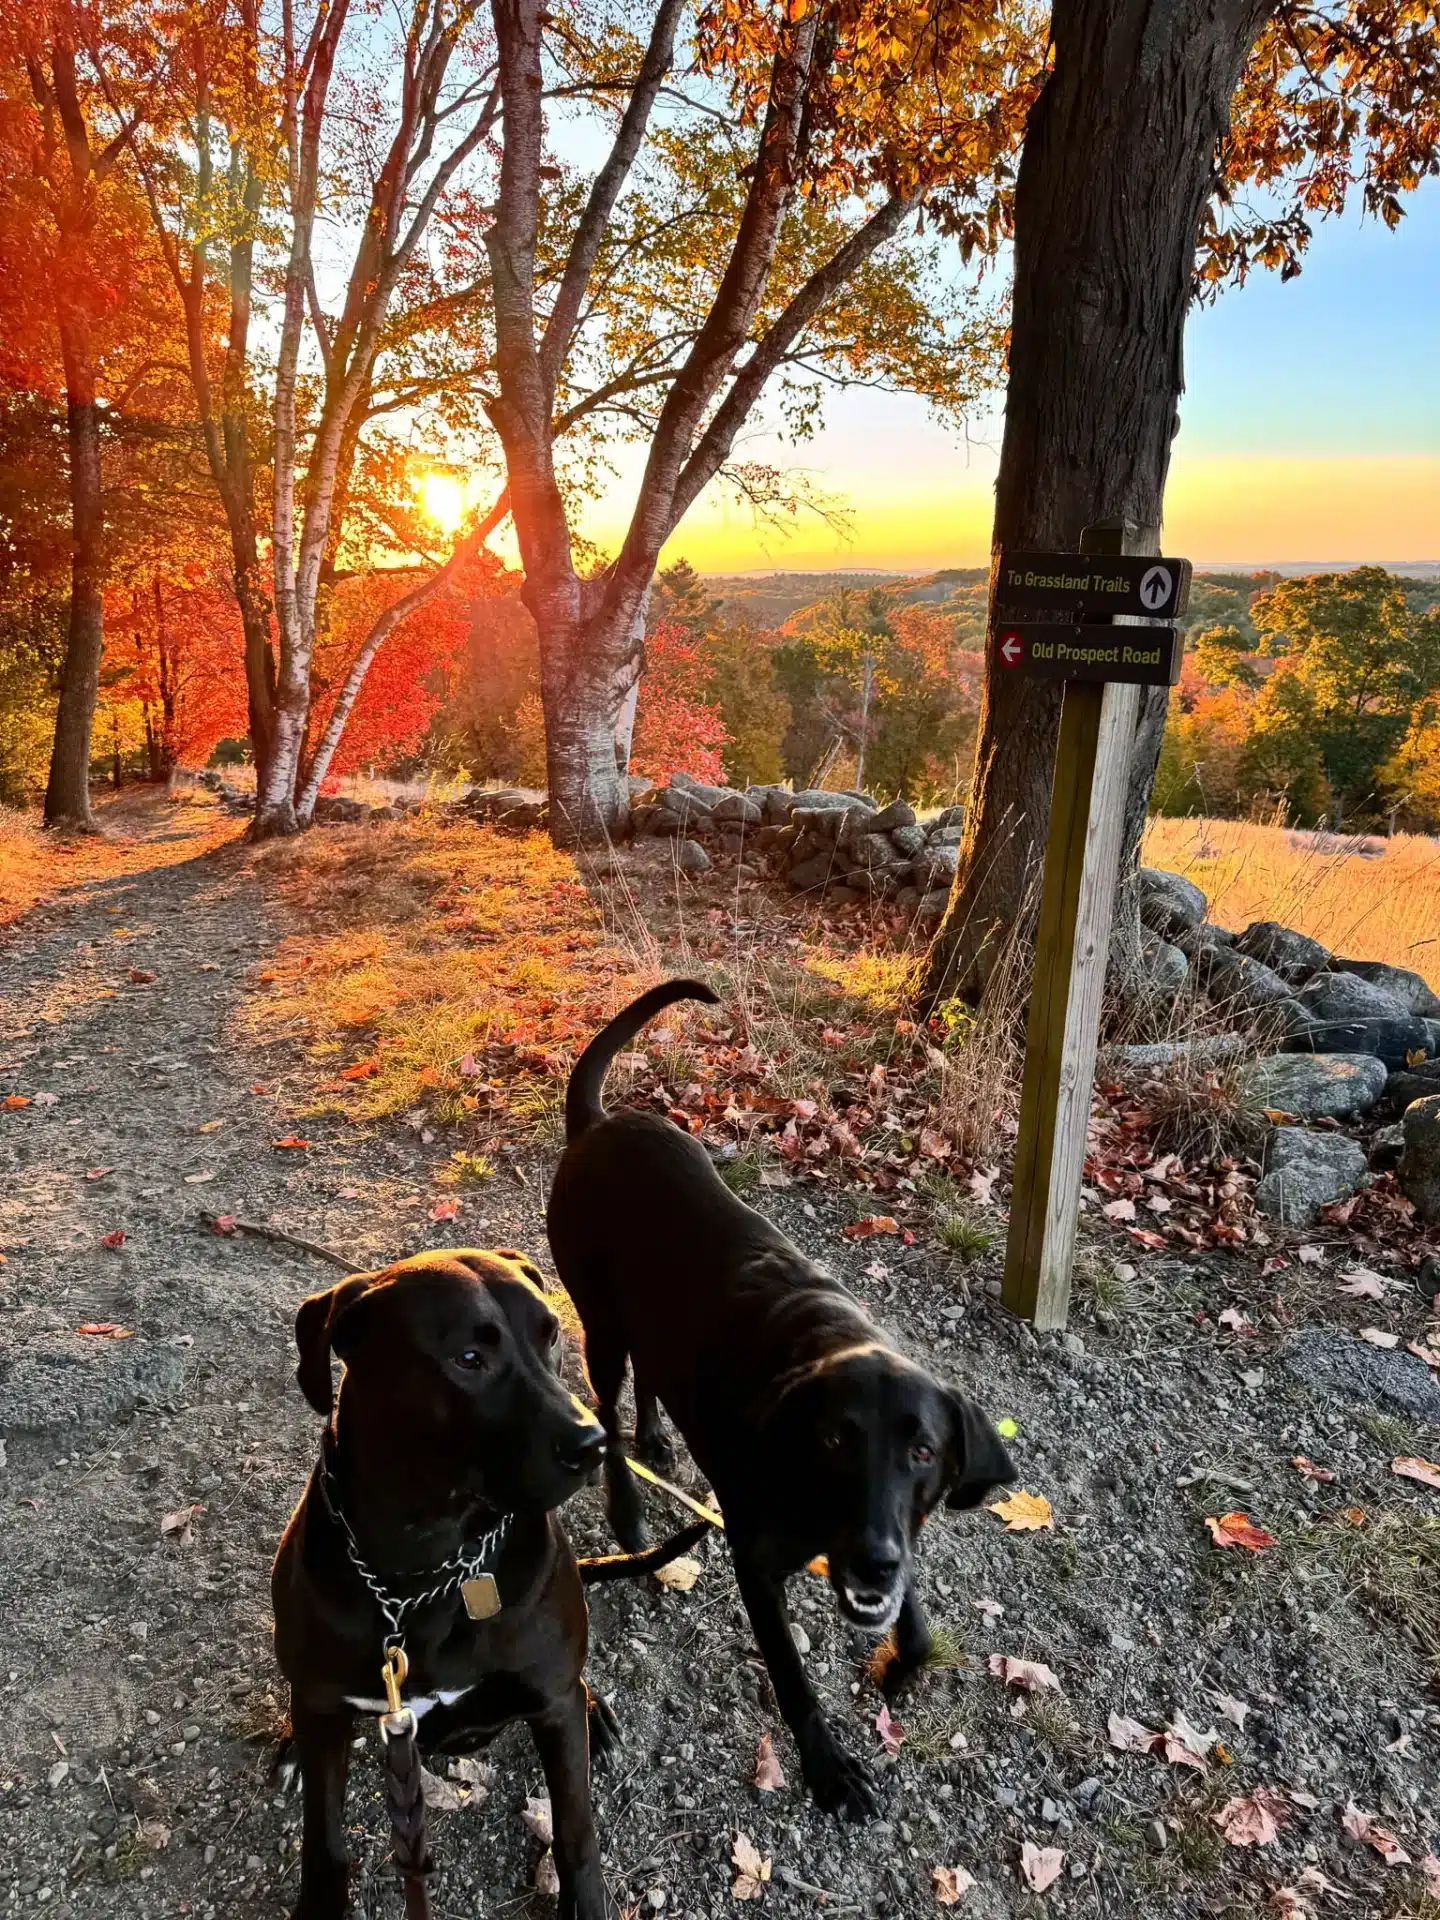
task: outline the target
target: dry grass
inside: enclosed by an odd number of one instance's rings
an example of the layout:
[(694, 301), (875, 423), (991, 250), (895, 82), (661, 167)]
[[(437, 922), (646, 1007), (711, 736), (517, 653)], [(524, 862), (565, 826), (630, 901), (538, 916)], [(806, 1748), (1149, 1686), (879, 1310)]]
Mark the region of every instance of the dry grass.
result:
[(1340, 837), (1225, 820), (1157, 818), (1150, 822), (1143, 849), (1146, 864), (1183, 874), (1206, 892), (1212, 920), (1237, 931), (1257, 920), (1274, 920), (1319, 940), (1338, 954), (1414, 968), (1440, 991), (1440, 840), (1401, 834), (1392, 839)]
[[(330, 1072), (318, 1087), (317, 1108), (371, 1121), (423, 1106), (427, 1122), (487, 1138), (492, 1115), (500, 1131), (553, 1141), (558, 1135), (561, 1091), (572, 1058), (596, 1028), (647, 982), (609, 941), (570, 858), (538, 833), (515, 838), (478, 825), (446, 825), (423, 819), (379, 827), (332, 829), (270, 844), (256, 852), (256, 868), (294, 906), (306, 930), (288, 939), (260, 979), (267, 991), (252, 998), (245, 1019), (250, 1036), (261, 1041), (301, 1041), (313, 1066)], [(472, 1156), (454, 1164), (456, 1178), (484, 1178), (487, 1163)]]
[(95, 808), (102, 831), (96, 835), (55, 833), (43, 830), (39, 813), (0, 808), (0, 926), (12, 923), (45, 901), (79, 888), (186, 861), (240, 837), (243, 825), (219, 811), (213, 796), (198, 790), (172, 802), (156, 788), (129, 791)]

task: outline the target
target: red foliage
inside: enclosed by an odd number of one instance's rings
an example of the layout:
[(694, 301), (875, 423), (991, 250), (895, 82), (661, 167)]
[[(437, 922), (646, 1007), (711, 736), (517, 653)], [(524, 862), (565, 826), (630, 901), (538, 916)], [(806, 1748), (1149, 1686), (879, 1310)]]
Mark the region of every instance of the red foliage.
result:
[(632, 769), (645, 776), (659, 781), (678, 771), (710, 783), (724, 782), (722, 753), (730, 738), (720, 711), (705, 698), (708, 669), (703, 657), (703, 645), (678, 623), (660, 622), (646, 638), (646, 668), (642, 677), (631, 757)]

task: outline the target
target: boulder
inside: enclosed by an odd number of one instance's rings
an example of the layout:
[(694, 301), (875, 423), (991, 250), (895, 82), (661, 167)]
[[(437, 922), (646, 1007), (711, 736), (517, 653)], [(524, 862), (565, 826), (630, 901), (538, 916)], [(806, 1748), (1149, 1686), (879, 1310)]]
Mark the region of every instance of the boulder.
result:
[(833, 842), (844, 825), (845, 811), (835, 808), (797, 807), (790, 812), (790, 824), (803, 833), (809, 833), (821, 840)]
[(1108, 1050), (1107, 1058), (1114, 1067), (1143, 1071), (1162, 1070), (1168, 1068), (1205, 1070), (1234, 1060), (1246, 1049), (1246, 1038), (1239, 1034), (1220, 1034), (1187, 1041), (1174, 1040), (1116, 1045)]
[(712, 809), (734, 791), (726, 787), (703, 783), (682, 772), (674, 772), (670, 777), (669, 788), (672, 793), (684, 792), (708, 810)]
[(938, 847), (957, 847), (962, 843), (964, 836), (963, 826), (956, 826), (934, 829), (928, 835), (929, 844)]
[(892, 830), (889, 837), (896, 852), (901, 858), (912, 859), (922, 853), (926, 845), (925, 830), (916, 824), (900, 826)]
[(944, 807), (930, 824), (936, 828), (942, 830), (964, 827), (966, 808), (962, 803)]
[(1400, 1071), (1392, 1072), (1387, 1080), (1385, 1094), (1387, 1101), (1405, 1108), (1415, 1101), (1440, 1094), (1440, 1061)]
[(1251, 923), (1236, 939), (1235, 945), (1238, 951), (1268, 966), (1290, 984), (1298, 986), (1327, 966), (1331, 958), (1330, 951), (1319, 942), (1274, 922)]
[(1370, 1169), (1374, 1172), (1395, 1171), (1405, 1147), (1404, 1128), (1399, 1122), (1377, 1130), (1370, 1140), (1367, 1158)]
[(1404, 1017), (1409, 1011), (1395, 994), (1354, 974), (1328, 971), (1314, 975), (1295, 995), (1311, 1027), (1346, 1023), (1373, 1018)]
[(1330, 963), (1333, 970), (1353, 975), (1381, 988), (1403, 1004), (1404, 1010), (1422, 1017), (1440, 1019), (1440, 998), (1420, 974), (1412, 970), (1379, 962), (1333, 958)]
[(671, 837), (682, 832), (684, 823), (680, 815), (666, 807), (656, 806), (636, 808), (631, 814), (635, 832), (655, 837)]
[(372, 808), (369, 822), (372, 826), (382, 824), (392, 823), (402, 817), (400, 810), (392, 804), (388, 804)]
[(930, 886), (947, 885), (953, 881), (958, 870), (958, 849), (951, 847), (941, 846), (930, 848), (913, 863), (912, 869), (918, 881), (923, 879)]
[(1386, 1073), (1382, 1062), (1366, 1054), (1336, 1054), (1320, 1055), (1280, 1053), (1264, 1056), (1237, 1069), (1236, 1080), (1242, 1102), (1253, 1111), (1272, 1109), (1306, 1120), (1328, 1117), (1342, 1119), (1368, 1111), (1384, 1092)]
[(1440, 1222), (1440, 1094), (1416, 1100), (1407, 1107), (1402, 1117), (1404, 1148), (1397, 1170), (1399, 1184), (1421, 1219), (1428, 1223)]
[(857, 868), (846, 872), (843, 876), (842, 884), (847, 889), (867, 898), (884, 889), (885, 876), (881, 873), (862, 868)]
[(845, 883), (830, 886), (826, 891), (826, 904), (841, 907), (856, 904), (869, 898), (869, 888), (856, 889)]
[(917, 911), (917, 917), (923, 921), (932, 921), (938, 923), (943, 917), (949, 902), (950, 893), (948, 886), (928, 890), (922, 894)]
[(704, 793), (672, 785), (657, 795), (657, 804), (687, 822), (710, 821), (712, 808)]
[(482, 789), (472, 788), (464, 803), (464, 810), (476, 818), (497, 819), (514, 825), (510, 816), (533, 809), (538, 810), (545, 807), (548, 797), (544, 789)]
[(694, 839), (684, 839), (679, 844), (676, 857), (680, 871), (692, 875), (703, 873), (711, 868), (712, 862), (706, 850)]
[(1265, 1157), (1265, 1173), (1255, 1188), (1254, 1199), (1257, 1211), (1290, 1227), (1312, 1226), (1324, 1206), (1349, 1197), (1368, 1181), (1369, 1171), (1366, 1153), (1345, 1134), (1282, 1126), (1270, 1136)]
[(1176, 934), (1199, 925), (1205, 919), (1207, 903), (1201, 888), (1183, 877), (1163, 870), (1141, 868), (1137, 876), (1140, 918), (1145, 925), (1165, 939), (1172, 940)]
[(1235, 936), (1229, 930), (1209, 922), (1204, 922), (1197, 926), (1173, 935), (1173, 943), (1193, 958), (1201, 953), (1218, 949), (1232, 949), (1235, 945)]
[(856, 864), (870, 870), (878, 871), (898, 866), (901, 862), (888, 834), (871, 832), (864, 835), (855, 846)]
[(1284, 1031), (1292, 1031), (1294, 999), (1289, 984), (1263, 963), (1240, 954), (1233, 948), (1218, 946), (1202, 948), (1194, 957), (1197, 976), (1211, 1001), (1233, 1016), (1273, 1015), (1284, 1020)]
[(1392, 1070), (1403, 1069), (1413, 1054), (1428, 1051), (1429, 1036), (1426, 1022), (1408, 1016), (1377, 1018), (1312, 1026), (1307, 1016), (1297, 1023), (1298, 1029), (1288, 1031), (1282, 1050), (1321, 1053), (1353, 1052), (1374, 1054)]
[(760, 827), (764, 817), (761, 806), (754, 800), (743, 794), (733, 792), (727, 794), (713, 809), (714, 818), (718, 821), (733, 822), (746, 826)]
[(823, 887), (832, 877), (835, 864), (828, 854), (821, 854), (798, 862), (790, 867), (787, 877), (791, 887), (799, 892)]
[(915, 826), (917, 817), (913, 807), (901, 799), (896, 799), (878, 813), (871, 824), (872, 832), (887, 833), (899, 828)]
[(873, 811), (873, 803), (854, 793), (833, 791), (821, 789), (804, 789), (786, 796), (790, 807), (836, 809), (842, 813), (860, 804)]
[(1163, 939), (1147, 927), (1141, 926), (1141, 944), (1147, 977), (1146, 990), (1151, 997), (1168, 1000), (1173, 999), (1183, 987), (1189, 972), (1189, 962), (1183, 951)]
[(900, 888), (895, 897), (895, 904), (903, 913), (913, 913), (918, 909), (922, 896), (921, 888), (911, 884)]
[(1291, 1374), (1311, 1388), (1347, 1402), (1371, 1406), (1379, 1403), (1421, 1421), (1440, 1422), (1440, 1387), (1425, 1364), (1404, 1350), (1382, 1350), (1336, 1328), (1308, 1328), (1292, 1336), (1281, 1354), (1282, 1363)]

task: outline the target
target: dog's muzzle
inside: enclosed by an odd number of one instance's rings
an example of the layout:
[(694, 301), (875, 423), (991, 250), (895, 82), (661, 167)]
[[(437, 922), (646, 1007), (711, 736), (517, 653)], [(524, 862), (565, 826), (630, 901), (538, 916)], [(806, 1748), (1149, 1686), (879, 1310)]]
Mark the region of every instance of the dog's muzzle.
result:
[(843, 1615), (854, 1624), (868, 1632), (884, 1633), (893, 1625), (899, 1613), (905, 1592), (906, 1568), (903, 1557), (877, 1555), (859, 1557), (854, 1561), (837, 1567), (832, 1559), (831, 1584)]

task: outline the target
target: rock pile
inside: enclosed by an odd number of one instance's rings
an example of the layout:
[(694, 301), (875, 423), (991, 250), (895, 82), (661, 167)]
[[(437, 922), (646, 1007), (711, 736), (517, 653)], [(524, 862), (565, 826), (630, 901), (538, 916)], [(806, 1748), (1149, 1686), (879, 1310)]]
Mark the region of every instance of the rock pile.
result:
[[(1140, 873), (1140, 916), (1170, 977), (1188, 981), (1226, 1025), (1247, 1035), (1250, 1056), (1232, 1068), (1235, 1092), (1255, 1113), (1283, 1117), (1265, 1139), (1263, 1176), (1254, 1192), (1258, 1209), (1291, 1226), (1310, 1225), (1323, 1207), (1357, 1192), (1376, 1171), (1395, 1169), (1403, 1189), (1425, 1221), (1440, 1220), (1440, 998), (1419, 974), (1407, 968), (1337, 956), (1317, 940), (1270, 921), (1253, 923), (1237, 935), (1208, 921), (1204, 892), (1184, 877), (1154, 869)], [(1367, 1154), (1355, 1141), (1332, 1129), (1383, 1108), (1404, 1114), (1401, 1126), (1380, 1129)], [(1121, 1061), (1151, 1072), (1201, 1043), (1117, 1050)]]

